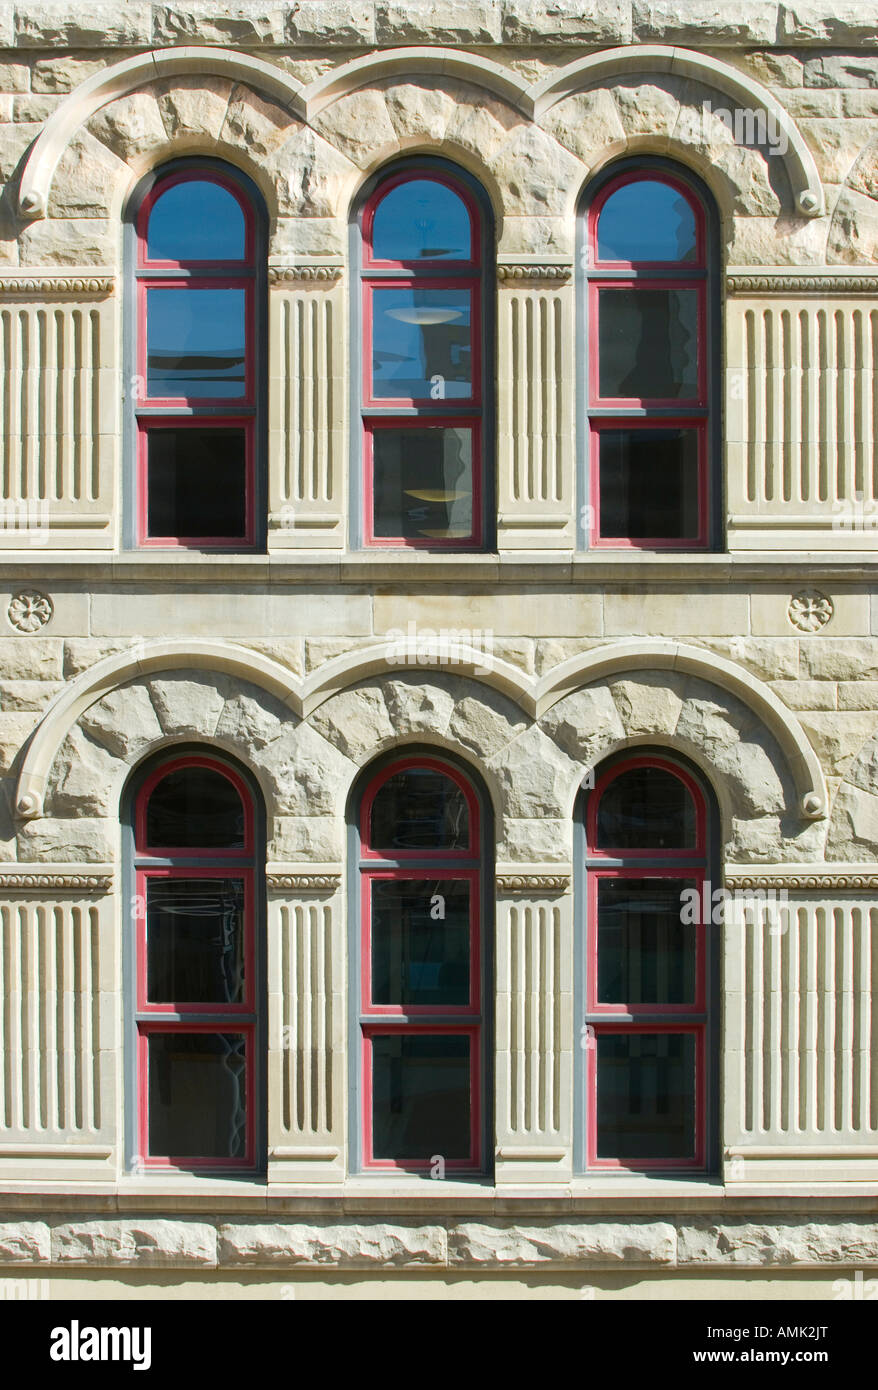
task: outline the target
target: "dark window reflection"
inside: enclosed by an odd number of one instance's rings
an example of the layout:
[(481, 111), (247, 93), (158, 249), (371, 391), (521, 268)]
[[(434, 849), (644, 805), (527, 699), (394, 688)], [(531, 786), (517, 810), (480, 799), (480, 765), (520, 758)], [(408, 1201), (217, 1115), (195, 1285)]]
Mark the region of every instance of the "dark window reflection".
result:
[(468, 399), (472, 396), (471, 291), (464, 289), (395, 289), (376, 289), (373, 293), (373, 395), (377, 398), (413, 399)]
[(214, 769), (191, 766), (174, 770), (157, 783), (149, 798), (146, 821), (146, 844), (153, 848), (175, 848), (184, 847), (237, 849), (244, 847), (244, 808), (237, 790), (229, 779)]
[(466, 540), (473, 533), (472, 467), (472, 433), (470, 429), (457, 427), (414, 427), (410, 428), (374, 428), (373, 436), (374, 535), (379, 538)]
[(465, 203), (452, 189), (437, 181), (425, 179), (409, 179), (395, 186), (379, 203), (374, 214), (372, 241), (373, 259), (396, 261), (439, 260), (471, 260), (471, 229), (470, 216)]
[(621, 773), (609, 783), (600, 800), (597, 819), (597, 849), (690, 849), (695, 847), (695, 809), (691, 795), (681, 779), (664, 769), (657, 767), (638, 767)]
[(696, 540), (699, 534), (698, 480), (698, 435), (693, 428), (656, 428), (603, 429), (598, 433), (600, 482), (600, 537), (605, 538)]
[(147, 255), (149, 260), (178, 262), (201, 261), (242, 261), (246, 253), (245, 219), (241, 206), (231, 193), (213, 181), (193, 179), (176, 183), (159, 196), (150, 212), (147, 239)]
[(149, 430), (147, 448), (147, 536), (159, 538), (214, 539), (244, 539), (246, 532), (246, 438), (244, 429), (203, 427), (155, 428)]
[(240, 1004), (244, 998), (244, 888), (240, 879), (195, 879), (149, 878), (147, 882), (147, 997), (150, 1003), (206, 1004)]
[(598, 882), (598, 1002), (604, 1004), (690, 1004), (695, 1002), (695, 981), (696, 927), (681, 921), (682, 892), (694, 886), (693, 880), (600, 878)]
[(163, 1032), (150, 1034), (148, 1042), (149, 1088), (149, 1155), (153, 1157), (184, 1158), (243, 1158), (246, 1153), (246, 1077), (244, 1036), (231, 1033), (209, 1033)]
[(609, 196), (599, 216), (597, 234), (599, 260), (630, 262), (693, 262), (696, 257), (696, 226), (694, 213), (689, 203), (677, 190), (666, 183), (647, 179), (639, 179), (623, 185)]
[(369, 832), (370, 848), (378, 850), (414, 849), (453, 850), (468, 848), (469, 840), (469, 814), (464, 792), (447, 775), (432, 769), (412, 768), (392, 774), (381, 787), (374, 799), (371, 810)]
[(698, 394), (697, 334), (698, 293), (695, 289), (609, 288), (599, 290), (599, 395), (609, 399), (694, 399)]
[(374, 880), (372, 884), (372, 1003), (383, 1005), (467, 1005), (470, 991), (470, 885), (463, 880)]
[(379, 1035), (372, 1038), (373, 1070), (373, 1155), (375, 1159), (429, 1162), (436, 1154), (450, 1160), (470, 1157), (470, 1104), (471, 1074), (469, 1038), (461, 1035)]
[(597, 1032), (597, 1157), (624, 1160), (651, 1159), (692, 1159), (695, 1155), (695, 1040), (692, 1034), (655, 1033), (613, 1034)]
[(151, 288), (147, 291), (147, 395), (152, 398), (239, 399), (246, 395), (245, 365), (246, 359), (246, 291), (238, 288), (221, 289), (189, 287), (179, 289)]

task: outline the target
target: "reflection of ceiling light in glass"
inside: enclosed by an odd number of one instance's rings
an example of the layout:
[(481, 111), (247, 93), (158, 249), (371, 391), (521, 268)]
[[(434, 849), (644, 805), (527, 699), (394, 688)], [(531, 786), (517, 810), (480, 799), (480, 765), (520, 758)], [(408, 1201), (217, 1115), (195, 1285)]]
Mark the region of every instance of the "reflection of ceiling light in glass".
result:
[(432, 325), (451, 322), (464, 316), (462, 310), (422, 307), (414, 307), (387, 309), (385, 313), (396, 320), (415, 325)]

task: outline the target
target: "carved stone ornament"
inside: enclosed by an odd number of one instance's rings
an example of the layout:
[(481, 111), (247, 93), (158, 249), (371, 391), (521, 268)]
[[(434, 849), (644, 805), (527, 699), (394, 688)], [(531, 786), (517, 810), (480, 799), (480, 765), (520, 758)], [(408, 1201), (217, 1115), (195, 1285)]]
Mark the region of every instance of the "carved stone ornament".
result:
[(11, 625), (21, 632), (31, 634), (37, 632), (49, 622), (53, 615), (54, 607), (52, 600), (49, 596), (35, 590), (23, 590), (13, 596), (8, 609), (8, 618)]
[(803, 632), (812, 633), (820, 631), (832, 618), (834, 611), (834, 605), (832, 599), (815, 590), (799, 592), (791, 599), (788, 610), (789, 619), (793, 626)]

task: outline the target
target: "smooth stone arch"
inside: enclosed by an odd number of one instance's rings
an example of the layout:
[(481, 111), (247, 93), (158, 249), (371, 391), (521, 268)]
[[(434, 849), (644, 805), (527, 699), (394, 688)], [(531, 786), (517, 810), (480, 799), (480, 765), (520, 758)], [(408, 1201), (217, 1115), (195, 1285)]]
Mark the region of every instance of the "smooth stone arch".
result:
[(789, 113), (768, 89), (736, 68), (718, 59), (684, 48), (661, 45), (633, 45), (598, 52), (577, 60), (551, 73), (528, 89), (528, 98), (532, 104), (534, 119), (538, 120), (559, 101), (584, 89), (617, 77), (637, 73), (667, 73), (695, 79), (727, 95), (741, 108), (765, 112), (787, 139), (787, 149), (783, 154), (798, 212), (809, 218), (822, 214), (825, 209), (824, 193), (814, 157)]

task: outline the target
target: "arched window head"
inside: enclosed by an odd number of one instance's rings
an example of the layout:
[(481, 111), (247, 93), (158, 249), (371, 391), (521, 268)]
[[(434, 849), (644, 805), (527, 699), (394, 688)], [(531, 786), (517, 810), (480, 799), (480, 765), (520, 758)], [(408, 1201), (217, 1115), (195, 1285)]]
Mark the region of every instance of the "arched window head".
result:
[(705, 1169), (708, 1155), (709, 1094), (714, 1088), (714, 1069), (708, 1051), (714, 1028), (712, 982), (716, 948), (710, 937), (711, 909), (704, 920), (703, 903), (711, 898), (708, 797), (690, 770), (659, 753), (615, 759), (599, 776), (586, 804), (586, 903), (582, 989), (588, 1043), (581, 1080), (585, 1167), (592, 1169)]
[(358, 805), (358, 946), (354, 1006), (359, 1018), (360, 1041), (357, 1086), (360, 1114), (357, 1145), (363, 1169), (433, 1171), (438, 1158), (448, 1172), (480, 1172), (484, 1159), (484, 1070), (485, 944), (482, 924), (484, 897), (484, 823), (480, 801), (469, 779), (455, 766), (441, 758), (421, 756), (394, 759), (369, 780)]
[(213, 757), (182, 753), (163, 761), (144, 777), (134, 801), (133, 1025), (137, 1080), (137, 1165), (145, 1168), (252, 1169), (256, 1166), (260, 978), (255, 808), (249, 786), (232, 767)]
[(359, 223), (361, 279), (360, 321), (363, 478), (361, 498), (362, 540), (365, 545), (463, 549), (478, 549), (485, 543), (484, 453), (488, 413), (484, 403), (494, 375), (484, 353), (488, 334), (486, 298), (486, 218), (482, 200), (467, 178), (434, 161), (405, 167), (379, 180), (361, 208)]
[(263, 452), (261, 399), (264, 394), (258, 362), (264, 312), (264, 222), (255, 188), (238, 172), (214, 162), (186, 160), (150, 176), (135, 203), (133, 254), (136, 310), (133, 401), (136, 463), (133, 543), (149, 547), (252, 548), (257, 540), (258, 457)]
[(717, 280), (707, 203), (688, 176), (656, 161), (626, 164), (603, 176), (588, 202), (582, 228), (584, 283), (582, 315), (588, 355), (587, 443), (588, 544), (594, 547), (619, 547), (704, 549), (710, 542), (714, 495), (710, 463), (716, 447), (715, 424), (710, 418), (715, 372), (712, 325), (718, 305)]

